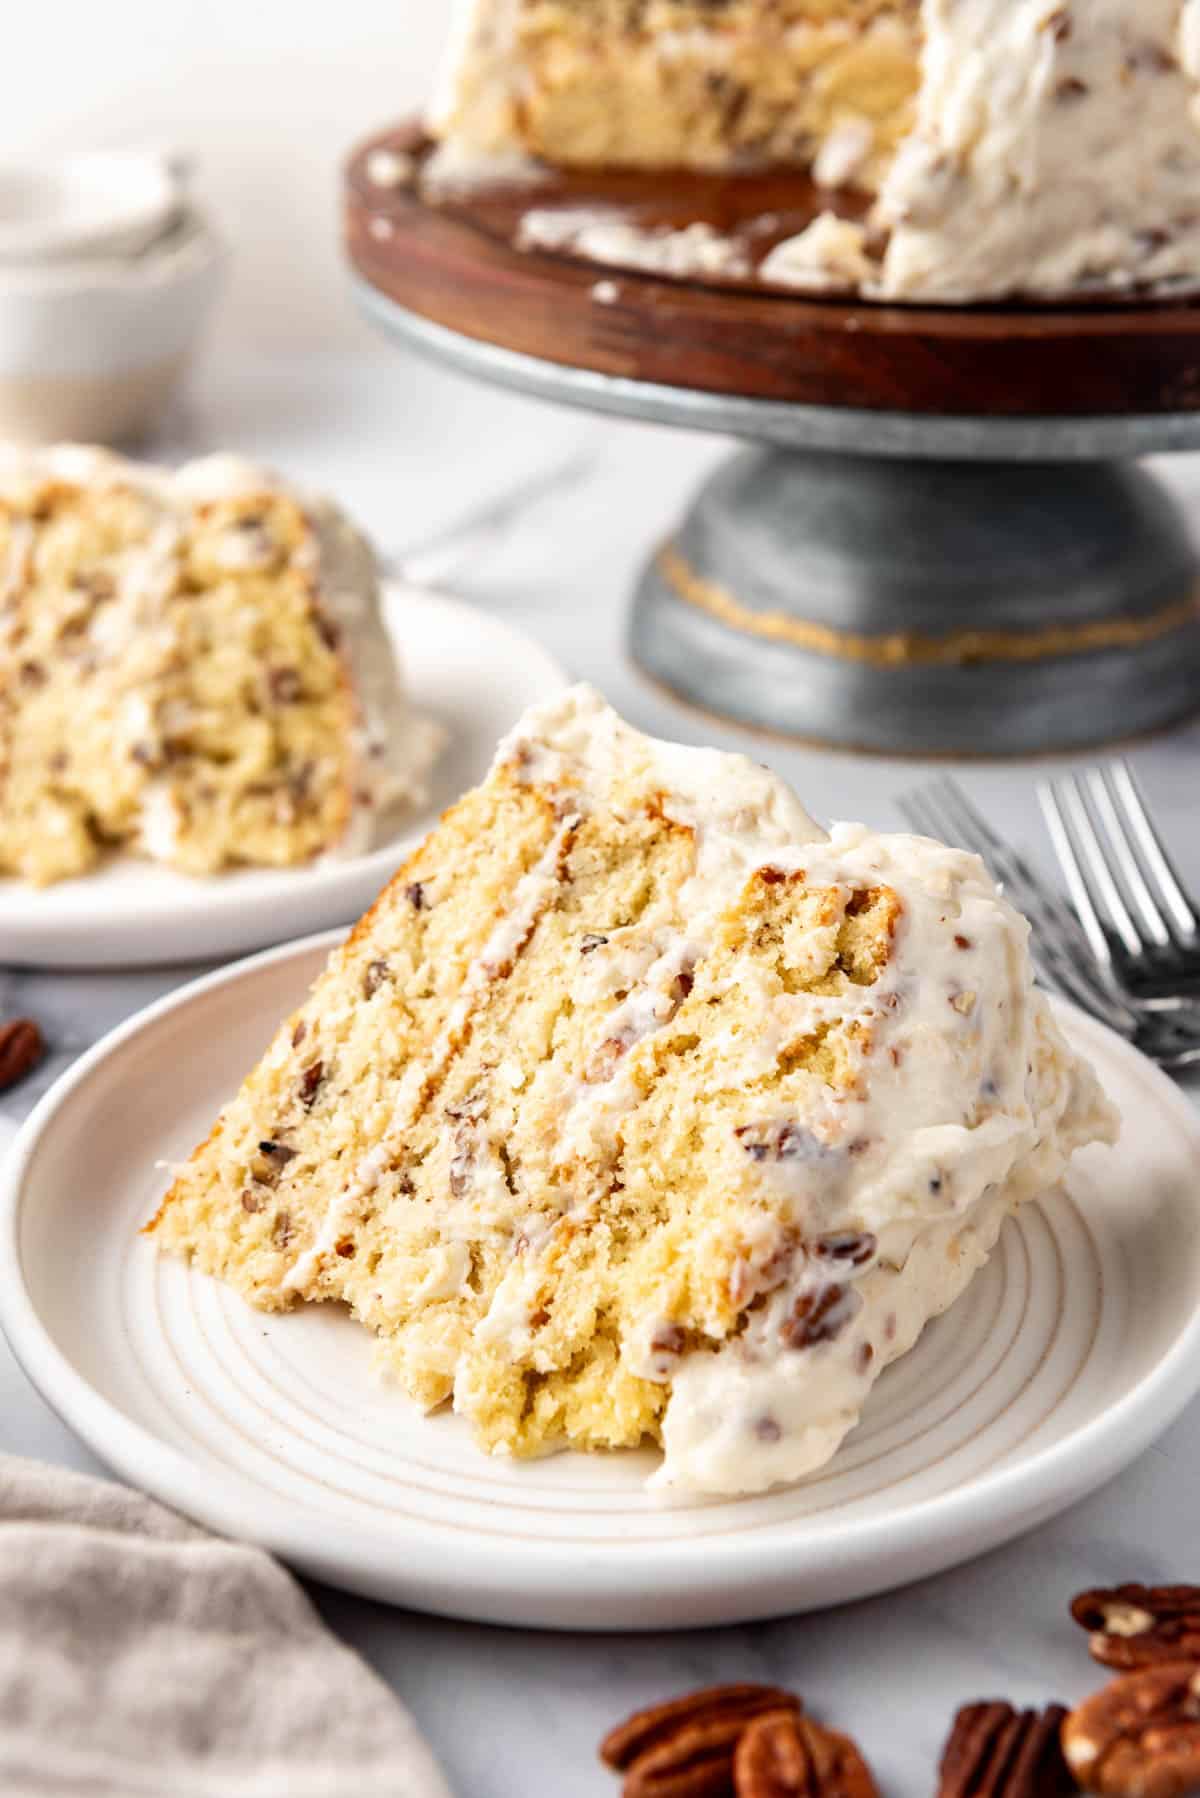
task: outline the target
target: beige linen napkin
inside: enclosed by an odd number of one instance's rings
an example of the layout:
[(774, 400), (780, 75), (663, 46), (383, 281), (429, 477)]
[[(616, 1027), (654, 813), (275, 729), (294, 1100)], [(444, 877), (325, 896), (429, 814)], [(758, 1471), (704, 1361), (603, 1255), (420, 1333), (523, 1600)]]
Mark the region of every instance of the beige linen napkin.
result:
[(39, 1798), (346, 1798), (449, 1798), (449, 1791), (410, 1718), (376, 1676), (328, 1632), (295, 1581), (264, 1552), (210, 1536), (133, 1491), (56, 1468), (0, 1456), (0, 1793)]

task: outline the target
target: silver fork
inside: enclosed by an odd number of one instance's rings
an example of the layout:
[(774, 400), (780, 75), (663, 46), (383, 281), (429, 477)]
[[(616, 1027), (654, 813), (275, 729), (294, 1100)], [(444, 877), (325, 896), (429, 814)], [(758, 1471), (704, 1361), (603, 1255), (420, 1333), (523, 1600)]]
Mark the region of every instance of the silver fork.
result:
[(1193, 1017), (1200, 1029), (1200, 1013), (1185, 1000), (1138, 999), (1112, 980), (1105, 965), (1096, 961), (1082, 926), (1060, 896), (1040, 878), (1023, 855), (1000, 837), (975, 809), (961, 788), (948, 775), (899, 797), (905, 817), (922, 833), (959, 844), (983, 857), (1013, 903), (1028, 916), (1032, 927), (1031, 951), (1041, 982), (1110, 1026), (1171, 1073), (1200, 1066), (1200, 1047), (1179, 1027)]
[(1111, 955), (1097, 956), (1089, 934), (1057, 892), (1041, 879), (1023, 855), (1000, 838), (972, 804), (959, 784), (947, 776), (923, 789), (928, 817), (940, 809), (941, 834), (947, 834), (984, 857), (1010, 891), (1020, 890), (1024, 895), (1020, 903), (1032, 920), (1041, 922), (1053, 946), (1069, 958), (1074, 977), (1101, 998), (1113, 1001), (1135, 1018), (1176, 1022), (1183, 1027), (1200, 1032), (1200, 992), (1146, 994), (1136, 990), (1119, 974)]
[(1118, 761), (1103, 769), (1094, 767), (1082, 778), (1073, 774), (1039, 784), (1038, 793), (1043, 813), (1073, 904), (1096, 960), (1130, 990), (1190, 987), (1192, 1000), (1200, 1002), (1200, 912), (1187, 892), (1152, 821), (1127, 762)]

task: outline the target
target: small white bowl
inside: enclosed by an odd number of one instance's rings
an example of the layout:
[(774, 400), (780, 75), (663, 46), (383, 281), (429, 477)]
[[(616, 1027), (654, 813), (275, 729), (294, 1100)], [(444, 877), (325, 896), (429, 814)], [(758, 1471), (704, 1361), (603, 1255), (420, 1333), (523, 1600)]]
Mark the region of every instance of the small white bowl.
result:
[(177, 173), (165, 157), (127, 152), (96, 152), (46, 160), (0, 157), (0, 264), (74, 260), (99, 256), (135, 256), (166, 232), (182, 203)]
[(190, 206), (139, 255), (119, 254), (18, 264), (0, 263), (0, 437), (27, 445), (66, 440), (112, 444), (125, 443), (145, 434), (156, 422), (180, 378), (219, 292), (226, 262), (225, 247), (202, 215)]

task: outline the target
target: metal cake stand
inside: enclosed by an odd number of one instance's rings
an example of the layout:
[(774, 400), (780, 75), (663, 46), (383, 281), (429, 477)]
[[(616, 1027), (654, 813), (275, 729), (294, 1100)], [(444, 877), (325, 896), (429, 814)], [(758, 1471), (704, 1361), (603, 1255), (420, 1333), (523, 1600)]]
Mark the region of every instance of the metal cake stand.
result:
[[(712, 389), (733, 378), (703, 363), (704, 386), (616, 373), (603, 334), (626, 295), (665, 334), (694, 328), (670, 284), (612, 270), (619, 305), (599, 303), (591, 290), (607, 272), (469, 239), (465, 222), (434, 216), (409, 194), (365, 200), (352, 162), (348, 238), (358, 304), (387, 336), (477, 378), (538, 397), (598, 412), (739, 438), (745, 443), (711, 478), (640, 577), (631, 613), (631, 652), (642, 667), (689, 702), (745, 723), (840, 747), (895, 754), (1028, 754), (1071, 750), (1160, 729), (1200, 710), (1200, 560), (1182, 510), (1138, 461), (1148, 453), (1199, 447), (1200, 313), (1189, 324), (1187, 355), (1174, 338), (1172, 386), (1159, 377), (1145, 410), (987, 416), (925, 410), (931, 380), (923, 375), (922, 408), (808, 403)], [(531, 303), (541, 283), (562, 314), (586, 306), (597, 316), (593, 367), (568, 364), (559, 339), (545, 355), (529, 353)], [(756, 322), (804, 315), (802, 301), (713, 294), (712, 305), (732, 332), (730, 303), (742, 309), (753, 348)], [(1153, 309), (1142, 307), (1137, 363), (1129, 350), (1131, 400), (1146, 383), (1145, 355), (1154, 353)], [(991, 367), (1014, 347), (1000, 328), (987, 344)], [(1033, 378), (1055, 391), (1054, 346)], [(481, 265), (488, 265), (479, 311), (468, 311)], [(690, 288), (687, 308), (704, 312), (704, 295)]]

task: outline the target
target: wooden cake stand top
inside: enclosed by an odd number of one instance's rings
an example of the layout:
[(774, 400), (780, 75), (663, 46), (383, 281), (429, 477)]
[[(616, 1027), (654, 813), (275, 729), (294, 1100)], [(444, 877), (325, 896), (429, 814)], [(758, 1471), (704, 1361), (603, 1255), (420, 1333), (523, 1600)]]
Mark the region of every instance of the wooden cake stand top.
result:
[[(568, 175), (534, 186), (509, 184), (426, 200), (416, 184), (383, 185), (367, 175), (373, 152), (392, 150), (419, 165), (431, 146), (412, 122), (376, 135), (354, 153), (346, 170), (346, 245), (353, 268), (374, 293), (448, 332), (552, 365), (699, 393), (814, 407), (854, 408), (928, 416), (1020, 419), (1200, 415), (1200, 300), (1049, 306), (914, 307), (794, 296), (743, 281), (686, 281), (514, 246), (519, 220), (533, 206), (605, 207), (644, 227), (705, 222), (727, 235), (768, 244), (803, 227), (823, 203), (806, 179), (784, 170), (753, 176)], [(763, 215), (776, 221), (764, 242)]]

